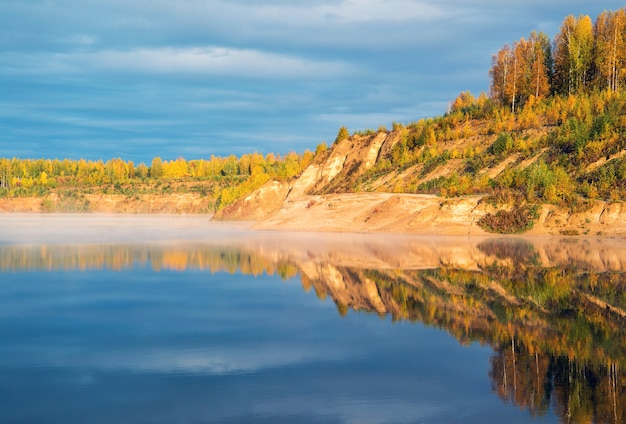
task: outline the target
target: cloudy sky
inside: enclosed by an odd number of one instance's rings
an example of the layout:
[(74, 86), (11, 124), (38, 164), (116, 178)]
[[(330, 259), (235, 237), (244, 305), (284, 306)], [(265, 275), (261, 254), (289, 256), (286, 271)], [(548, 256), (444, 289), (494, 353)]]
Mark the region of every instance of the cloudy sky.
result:
[(341, 124), (353, 131), (440, 115), (460, 91), (469, 90), (476, 94), (489, 89), (488, 72), (492, 55), (506, 42), (512, 42), (537, 28), (553, 38), (566, 14), (589, 14), (594, 20), (601, 11), (624, 7), (621, 1), (555, 0), (498, 1), (494, 0), (35, 0), (1, 0), (0, 5), (0, 157), (98, 159), (120, 158), (148, 162), (154, 157), (192, 159), (257, 151), (282, 153), (312, 149), (322, 141), (332, 142)]

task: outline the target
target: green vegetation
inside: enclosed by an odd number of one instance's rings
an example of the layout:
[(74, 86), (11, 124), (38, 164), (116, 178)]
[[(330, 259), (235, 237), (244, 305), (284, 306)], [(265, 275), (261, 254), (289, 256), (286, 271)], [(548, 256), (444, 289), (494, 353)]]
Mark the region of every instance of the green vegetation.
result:
[(510, 108), (482, 95), (476, 100), (468, 93), (461, 94), (448, 114), (442, 117), (425, 119), (396, 129), (399, 139), (388, 154), (380, 158), (376, 165), (360, 176), (351, 189), (368, 191), (370, 186), (380, 190), (373, 182), (394, 172), (399, 173), (387, 190), (396, 192), (436, 194), (445, 197), (479, 194), (486, 195), (495, 206), (510, 206), (519, 201), (521, 206), (547, 203), (576, 210), (589, 199), (616, 201), (626, 197), (626, 106), (626, 91), (593, 90), (575, 95), (554, 95), (540, 101), (527, 102), (514, 113)]
[(482, 219), (480, 223), (486, 230), (498, 232), (520, 232), (533, 226), (538, 204), (547, 203), (577, 211), (589, 204), (589, 200), (621, 201), (626, 195), (626, 8), (615, 12), (603, 12), (594, 23), (586, 16), (566, 18), (552, 45), (545, 34), (533, 32), (527, 40), (523, 38), (511, 46), (507, 44), (493, 58), (491, 92), (489, 97), (483, 93), (476, 99), (469, 91), (461, 93), (444, 116), (426, 119), (406, 125), (393, 124), (400, 140), (376, 165), (358, 179), (353, 189), (382, 190), (375, 182), (384, 175), (399, 174), (387, 188), (395, 192), (436, 194), (445, 197), (480, 194), (496, 207), (503, 209)]

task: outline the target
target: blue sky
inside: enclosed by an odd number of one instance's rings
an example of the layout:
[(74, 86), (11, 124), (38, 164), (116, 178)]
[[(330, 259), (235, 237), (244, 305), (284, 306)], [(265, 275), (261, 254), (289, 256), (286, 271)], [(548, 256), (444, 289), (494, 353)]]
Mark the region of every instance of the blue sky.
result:
[(507, 42), (514, 41), (536, 29), (554, 37), (565, 15), (589, 14), (594, 20), (601, 11), (623, 8), (623, 2), (578, 0), (569, 1), (529, 0), (513, 2), (489, 0), (462, 1), (383, 0), (1, 0), (0, 5), (0, 157), (96, 159), (120, 158), (148, 163), (152, 157), (196, 159), (219, 155), (313, 150), (322, 141), (332, 142), (341, 124), (353, 131), (440, 115), (460, 91), (488, 92), (491, 56)]

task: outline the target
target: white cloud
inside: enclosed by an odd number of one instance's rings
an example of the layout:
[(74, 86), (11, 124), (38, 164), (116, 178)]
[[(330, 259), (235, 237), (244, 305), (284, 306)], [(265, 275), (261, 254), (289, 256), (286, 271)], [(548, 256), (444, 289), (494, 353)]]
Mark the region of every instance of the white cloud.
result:
[(153, 350), (128, 348), (118, 351), (108, 351), (104, 355), (99, 352), (87, 352), (83, 350), (56, 350), (54, 346), (48, 346), (49, 352), (47, 357), (41, 356), (43, 362), (33, 364), (38, 366), (77, 367), (90, 368), (98, 370), (117, 370), (124, 369), (141, 372), (208, 374), (252, 373), (265, 369), (289, 366), (323, 360), (338, 360), (349, 356), (350, 352), (328, 346), (312, 351), (303, 347), (256, 345), (252, 347), (242, 348), (221, 347), (212, 349), (190, 349), (165, 347)]
[(110, 72), (149, 74), (191, 74), (270, 79), (313, 78), (326, 78), (344, 75), (352, 71), (348, 64), (335, 61), (318, 61), (295, 56), (250, 49), (241, 49), (221, 47), (202, 47), (186, 48), (160, 47), (158, 48), (143, 48), (124, 50), (108, 50), (89, 52), (23, 54), (10, 54), (4, 57), (5, 69), (12, 69), (19, 73), (53, 73)]
[(98, 67), (116, 70), (126, 70), (144, 72), (167, 73), (203, 73), (244, 76), (251, 77), (288, 77), (313, 76), (318, 75), (327, 76), (345, 72), (346, 65), (330, 62), (316, 62), (301, 58), (249, 49), (237, 49), (221, 47), (207, 47), (205, 48), (189, 48), (181, 49), (171, 48), (143, 49), (127, 51), (107, 51), (84, 57), (85, 61)]

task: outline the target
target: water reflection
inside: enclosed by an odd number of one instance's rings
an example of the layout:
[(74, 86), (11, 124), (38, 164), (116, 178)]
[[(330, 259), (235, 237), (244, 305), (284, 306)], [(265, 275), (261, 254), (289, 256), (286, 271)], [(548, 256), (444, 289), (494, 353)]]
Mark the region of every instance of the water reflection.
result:
[(410, 321), (445, 330), (462, 343), (478, 342), (490, 345), (494, 351), (489, 375), (493, 390), (499, 397), (529, 411), (533, 416), (541, 416), (551, 410), (564, 422), (626, 423), (626, 245), (618, 240), (570, 239), (451, 239), (346, 237), (310, 239), (305, 243), (296, 236), (283, 238), (268, 234), (229, 241), (217, 240), (212, 242), (49, 246), (0, 246), (0, 272), (28, 270), (121, 270), (141, 267), (174, 271), (197, 270), (255, 275), (268, 274), (287, 279), (299, 275), (304, 289), (323, 299), (332, 299), (342, 316), (352, 309), (391, 317), (396, 321)]

